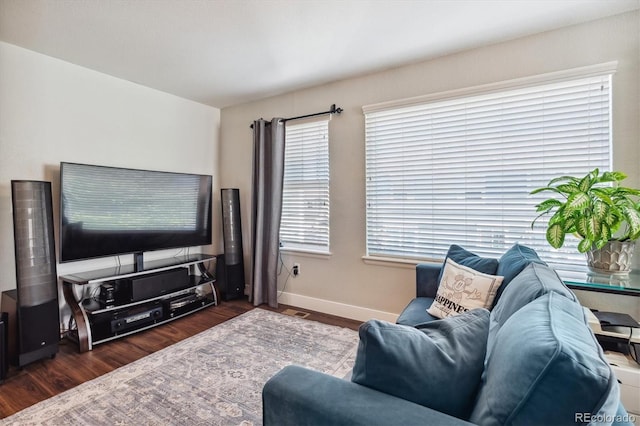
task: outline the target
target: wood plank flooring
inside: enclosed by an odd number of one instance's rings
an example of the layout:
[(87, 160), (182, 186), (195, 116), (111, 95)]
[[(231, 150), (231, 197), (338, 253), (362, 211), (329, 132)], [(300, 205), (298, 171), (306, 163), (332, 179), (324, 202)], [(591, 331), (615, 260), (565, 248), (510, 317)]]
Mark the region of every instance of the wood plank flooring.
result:
[[(79, 353), (76, 344), (65, 339), (61, 341), (59, 353), (54, 359), (40, 361), (27, 365), (21, 370), (11, 366), (7, 379), (0, 385), (0, 418), (4, 418), (34, 404), (134, 361), (250, 310), (255, 308), (245, 299), (222, 302), (217, 306), (211, 307), (164, 325), (117, 340), (96, 346), (91, 352)], [(284, 305), (280, 305), (277, 309), (272, 309), (263, 304), (261, 308), (282, 312), (289, 308), (310, 313), (306, 319), (357, 330), (361, 322)]]

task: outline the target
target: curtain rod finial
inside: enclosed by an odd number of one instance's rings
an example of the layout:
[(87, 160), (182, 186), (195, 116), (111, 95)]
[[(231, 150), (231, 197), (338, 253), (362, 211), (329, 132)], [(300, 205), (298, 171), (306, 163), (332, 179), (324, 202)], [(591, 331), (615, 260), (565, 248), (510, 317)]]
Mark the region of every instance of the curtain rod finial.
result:
[(336, 108), (336, 104), (332, 104), (330, 109), (330, 113), (333, 114), (339, 114), (344, 111), (343, 110), (341, 107)]

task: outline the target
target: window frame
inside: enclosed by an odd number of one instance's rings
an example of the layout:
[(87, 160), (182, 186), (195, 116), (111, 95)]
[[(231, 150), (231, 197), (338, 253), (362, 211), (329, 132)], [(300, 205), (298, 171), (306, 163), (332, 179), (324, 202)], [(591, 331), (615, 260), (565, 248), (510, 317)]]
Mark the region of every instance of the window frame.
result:
[[(366, 128), (367, 115), (378, 112), (383, 112), (431, 103), (445, 102), (451, 100), (456, 100), (526, 88), (605, 75), (609, 75), (610, 83), (617, 67), (617, 60), (607, 63), (522, 78), (484, 85), (427, 95), (364, 106), (365, 124)], [(369, 246), (370, 242), (369, 215), (369, 188), (365, 189), (367, 201), (366, 207), (367, 229), (365, 237), (366, 253), (363, 258), (366, 262), (375, 264), (391, 262), (401, 265), (412, 265), (425, 261), (441, 261), (443, 257), (431, 256), (392, 255), (385, 253), (372, 253)], [(611, 100), (613, 88), (609, 85), (609, 103), (608, 107), (609, 121), (609, 149), (608, 153), (609, 170), (612, 166), (613, 150), (611, 144), (611, 138), (613, 122), (611, 115), (613, 108)], [(367, 157), (365, 167), (368, 180), (370, 167)], [(369, 142), (365, 135), (365, 147), (369, 150)], [(531, 221), (536, 215), (535, 210), (531, 210)], [(543, 224), (537, 224), (536, 227), (544, 228)], [(473, 246), (468, 249), (474, 251)]]
[[(282, 216), (280, 228), (280, 251), (302, 253), (313, 255), (330, 255), (330, 185), (329, 124), (331, 120), (331, 115), (319, 117), (309, 118), (285, 123), (285, 170), (283, 180), (283, 201)], [(315, 224), (319, 233), (315, 234), (304, 229), (305, 225), (293, 225), (292, 219), (287, 219), (287, 215), (297, 215), (301, 220), (305, 215), (304, 208), (298, 209), (293, 207), (287, 211), (287, 204), (292, 202), (289, 191), (291, 186), (296, 186), (302, 192), (316, 191), (317, 197), (305, 198), (305, 193), (298, 200), (314, 203), (320, 202), (324, 205), (308, 208), (313, 212), (320, 212), (320, 219)], [(287, 180), (295, 176), (291, 171), (294, 167), (290, 164), (293, 157), (298, 161), (302, 160), (308, 162), (297, 168), (298, 173), (307, 176), (296, 176), (300, 179), (292, 183)], [(319, 166), (323, 166), (319, 171), (315, 186), (309, 177), (309, 173)], [(302, 233), (299, 238), (291, 238), (283, 234), (283, 228), (285, 233)], [(321, 132), (320, 136), (307, 135), (299, 136), (301, 132)], [(316, 144), (312, 147), (303, 145), (318, 141), (325, 138), (320, 147)], [(308, 242), (315, 239), (318, 243)], [(313, 152), (320, 148), (322, 152)], [(292, 149), (296, 150), (294, 155)], [(291, 135), (297, 133), (295, 137)]]

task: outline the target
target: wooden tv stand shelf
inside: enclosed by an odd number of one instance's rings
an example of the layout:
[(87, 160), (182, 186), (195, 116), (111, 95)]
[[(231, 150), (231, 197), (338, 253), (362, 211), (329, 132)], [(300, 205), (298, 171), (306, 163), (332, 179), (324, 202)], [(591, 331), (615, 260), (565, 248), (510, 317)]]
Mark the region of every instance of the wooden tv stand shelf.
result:
[[(169, 322), (212, 305), (217, 305), (219, 300), (214, 279), (198, 271), (202, 263), (216, 260), (216, 256), (203, 254), (194, 254), (144, 262), (144, 270), (136, 271), (133, 264), (116, 267), (76, 273), (60, 276), (64, 297), (71, 310), (71, 314), (77, 328), (69, 331), (68, 337), (78, 343), (80, 352), (91, 351), (94, 345), (106, 342)], [(111, 299), (99, 299), (100, 292), (106, 289), (113, 289), (115, 296)], [(179, 276), (183, 281), (175, 285), (171, 280)], [(137, 291), (133, 288), (137, 283), (143, 291)]]

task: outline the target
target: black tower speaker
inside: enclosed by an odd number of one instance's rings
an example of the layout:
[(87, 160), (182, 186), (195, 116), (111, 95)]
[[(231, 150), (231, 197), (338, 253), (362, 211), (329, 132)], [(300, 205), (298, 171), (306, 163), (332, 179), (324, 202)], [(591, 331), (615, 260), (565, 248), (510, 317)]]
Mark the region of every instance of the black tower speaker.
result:
[(6, 378), (8, 371), (8, 313), (2, 311), (0, 314), (0, 383)]
[(224, 254), (217, 257), (216, 268), (216, 281), (219, 285), (220, 291), (224, 300), (228, 300), (240, 297), (244, 295), (245, 278), (244, 273), (243, 254), (239, 189), (221, 189), (221, 197), (223, 228)]
[[(4, 292), (2, 302), (4, 311), (5, 299), (8, 306), (14, 303), (15, 315), (16, 319), (10, 329), (10, 338), (15, 337), (15, 358), (19, 367), (46, 357), (53, 357), (57, 353), (60, 336), (56, 262), (55, 252), (51, 186), (51, 182), (33, 181), (14, 181), (12, 183), (12, 193), (14, 228), (16, 274), (17, 290), (15, 299), (12, 303), (13, 297), (4, 297), (8, 292)], [(17, 336), (12, 336), (11, 330), (16, 330)]]

